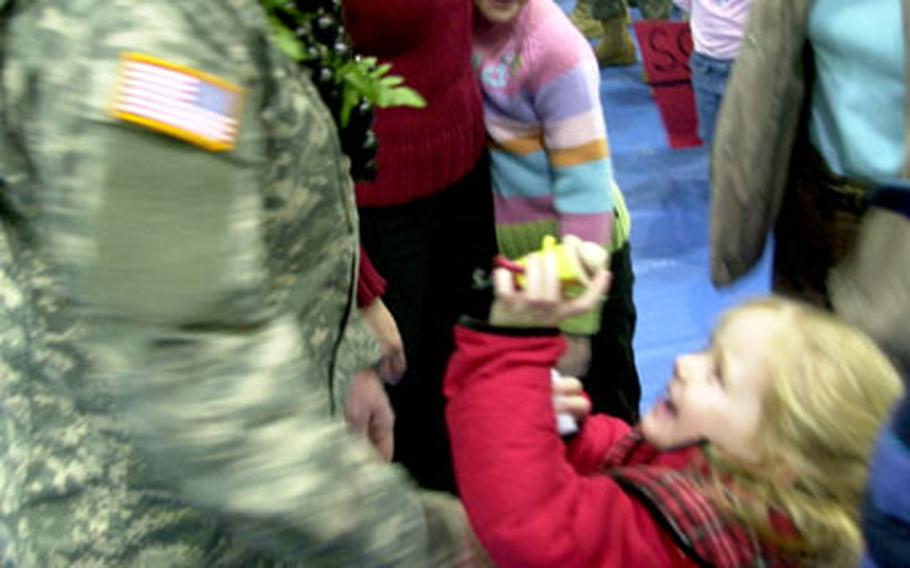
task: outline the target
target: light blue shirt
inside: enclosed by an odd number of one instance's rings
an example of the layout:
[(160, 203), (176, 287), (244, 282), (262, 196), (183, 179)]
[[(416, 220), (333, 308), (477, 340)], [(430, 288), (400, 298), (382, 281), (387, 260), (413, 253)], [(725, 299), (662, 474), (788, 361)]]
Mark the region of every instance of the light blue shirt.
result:
[(811, 94), (810, 138), (833, 171), (839, 174), (872, 182), (884, 183), (893, 181), (900, 177), (905, 143), (905, 60), (901, 0), (814, 0), (810, 11), (808, 32), (816, 64), (816, 75)]

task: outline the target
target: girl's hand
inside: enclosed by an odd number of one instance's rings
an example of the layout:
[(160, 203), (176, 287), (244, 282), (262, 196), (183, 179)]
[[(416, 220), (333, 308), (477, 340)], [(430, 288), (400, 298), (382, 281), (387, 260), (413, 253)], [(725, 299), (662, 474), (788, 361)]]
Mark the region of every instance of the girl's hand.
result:
[[(609, 285), (609, 272), (602, 268), (598, 268), (592, 273), (587, 274), (590, 278), (584, 293), (572, 299), (566, 299), (557, 272), (557, 260), (554, 252), (538, 252), (529, 256), (524, 268), (525, 286), (521, 289), (516, 288), (513, 273), (503, 268), (496, 268), (493, 273), (495, 298), (490, 315), (490, 323), (497, 326), (508, 327), (555, 327), (568, 318), (582, 314), (592, 309), (602, 301)], [(581, 247), (576, 247), (571, 250), (582, 253)], [(582, 259), (578, 261), (583, 267)]]
[(591, 410), (591, 403), (583, 389), (583, 385), (577, 378), (571, 377), (558, 377), (553, 380), (552, 385), (554, 410), (557, 414), (563, 412), (570, 414), (579, 425), (587, 416)]

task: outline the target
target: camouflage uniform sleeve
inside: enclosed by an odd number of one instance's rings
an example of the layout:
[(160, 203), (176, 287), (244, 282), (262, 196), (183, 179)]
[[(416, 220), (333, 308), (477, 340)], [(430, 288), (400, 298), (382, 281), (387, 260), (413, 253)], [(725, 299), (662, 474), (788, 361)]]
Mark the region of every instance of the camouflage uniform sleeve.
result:
[[(14, 26), (20, 45), (35, 41), (20, 53), (8, 82), (14, 86), (12, 114), (23, 117), (20, 125), (41, 186), (39, 217), (43, 246), (50, 252), (65, 295), (80, 305), (93, 341), (89, 345), (100, 379), (110, 386), (138, 445), (164, 485), (233, 528), (237, 537), (275, 558), (312, 565), (379, 566), (429, 566), (427, 524), (420, 498), (400, 470), (380, 462), (368, 444), (350, 438), (343, 423), (330, 415), (330, 389), (308, 387), (332, 381), (324, 361), (314, 358), (312, 342), (301, 333), (299, 320), (272, 298), (269, 251), (265, 247), (261, 183), (269, 146), (256, 138), (259, 101), (251, 90), (241, 121), (241, 137), (235, 152), (214, 154), (160, 134), (112, 120), (107, 107), (121, 52), (137, 50), (206, 71), (255, 90), (256, 76), (244, 76), (236, 46), (250, 37), (231, 37), (215, 50), (187, 20), (189, 12), (225, 12), (223, 25), (243, 31), (243, 15), (229, 13), (243, 2), (48, 0), (30, 25)], [(302, 387), (301, 377), (318, 377)], [(318, 301), (333, 301), (326, 291)]]
[(364, 369), (376, 367), (381, 356), (381, 350), (374, 336), (360, 314), (360, 309), (353, 310), (340, 345), (337, 360), (335, 376), (335, 407), (341, 409), (345, 407), (353, 376)]

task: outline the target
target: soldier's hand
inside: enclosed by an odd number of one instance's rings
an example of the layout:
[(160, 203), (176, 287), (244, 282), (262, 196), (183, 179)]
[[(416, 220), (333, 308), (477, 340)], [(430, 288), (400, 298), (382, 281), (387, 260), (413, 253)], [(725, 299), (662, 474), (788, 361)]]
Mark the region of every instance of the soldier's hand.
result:
[(361, 314), (382, 349), (382, 357), (379, 364), (379, 371), (381, 379), (390, 384), (396, 384), (405, 372), (407, 367), (403, 343), (400, 333), (394, 318), (380, 298), (376, 298), (370, 305), (361, 308)]
[(352, 430), (365, 436), (376, 448), (385, 461), (391, 461), (394, 449), (394, 438), (393, 434), (394, 414), (388, 398), (377, 371), (373, 369), (367, 369), (356, 374), (353, 379), (348, 396), (345, 414), (349, 426)]

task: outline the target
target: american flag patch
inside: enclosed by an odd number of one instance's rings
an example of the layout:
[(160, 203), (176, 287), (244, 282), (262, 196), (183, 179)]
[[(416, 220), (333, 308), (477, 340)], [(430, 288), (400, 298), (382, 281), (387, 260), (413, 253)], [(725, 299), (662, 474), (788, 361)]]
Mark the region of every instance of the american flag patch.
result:
[(184, 140), (214, 152), (223, 152), (233, 149), (237, 140), (242, 100), (242, 89), (231, 83), (203, 72), (138, 53), (124, 53), (121, 60), (118, 85), (112, 108), (112, 115), (121, 120), (132, 123)]

